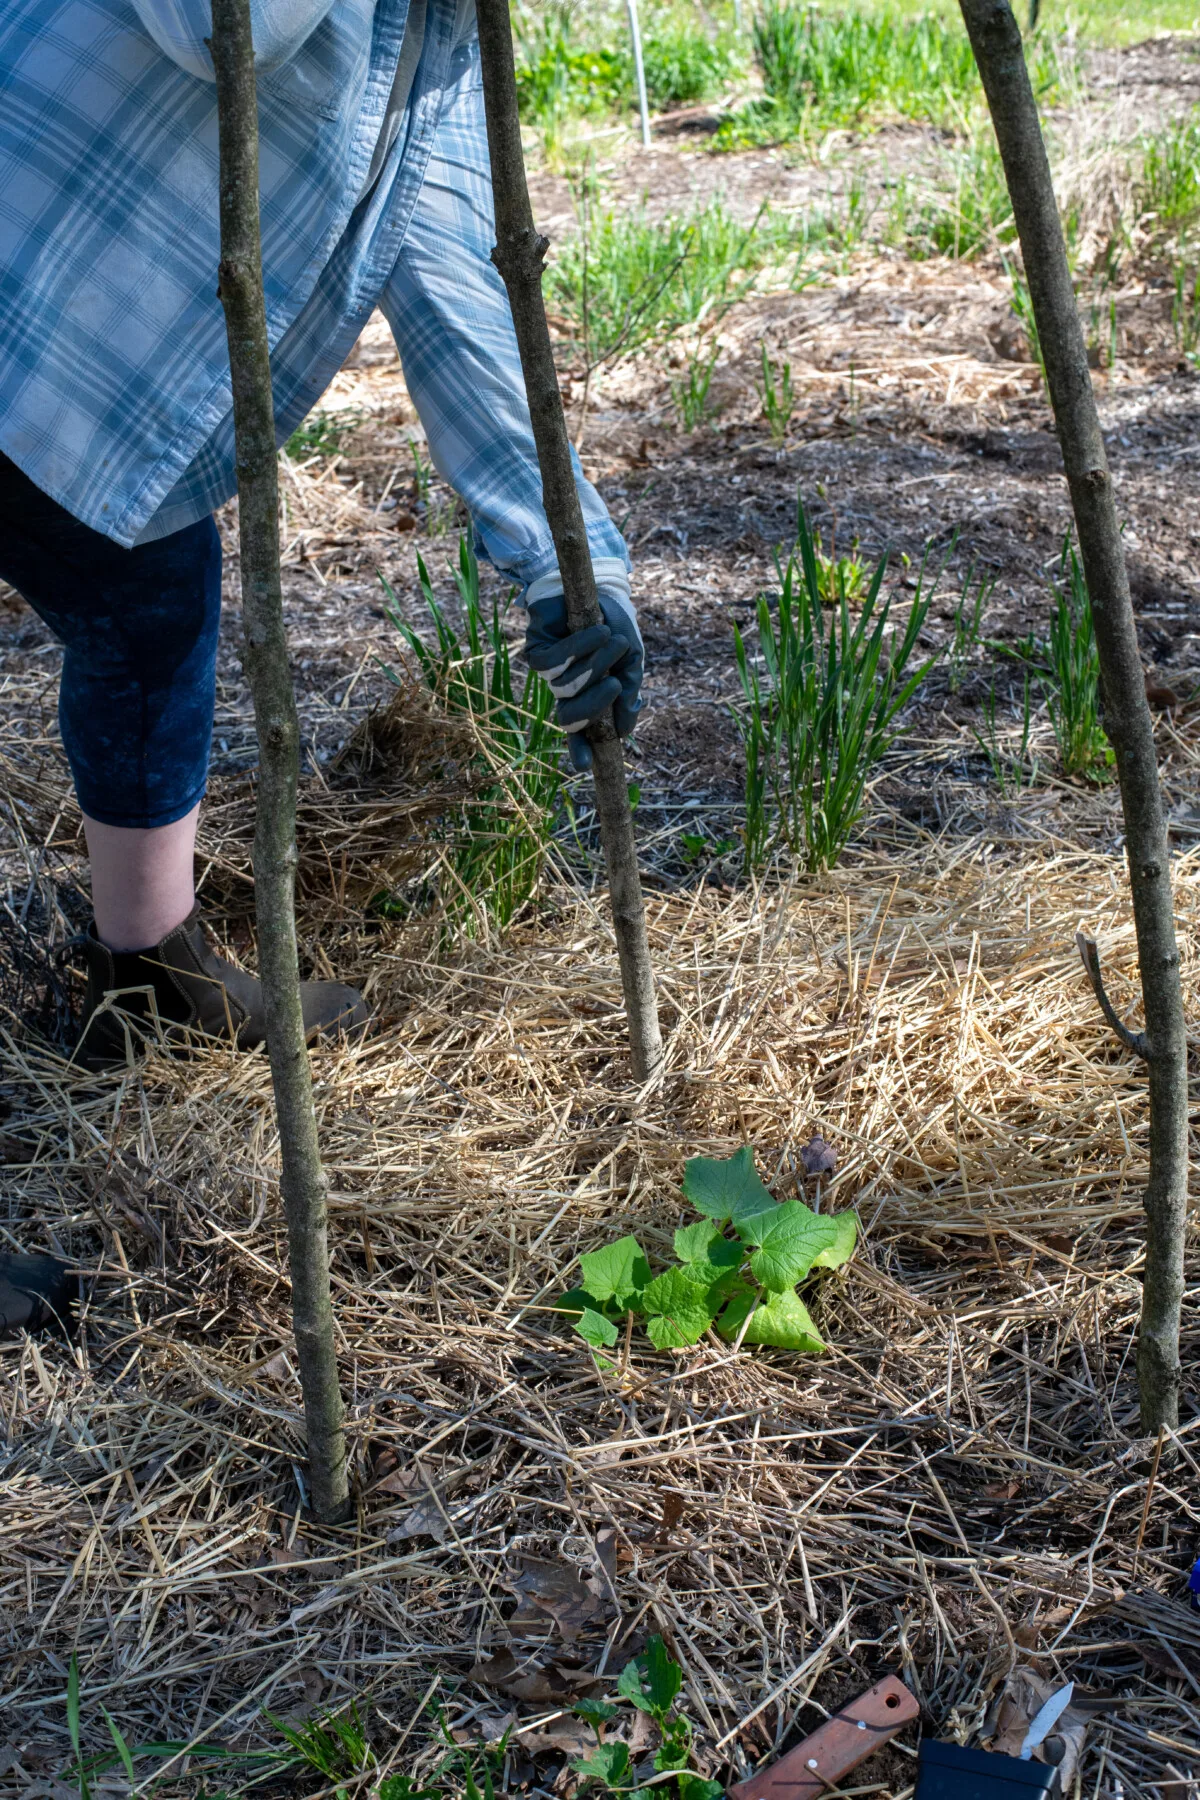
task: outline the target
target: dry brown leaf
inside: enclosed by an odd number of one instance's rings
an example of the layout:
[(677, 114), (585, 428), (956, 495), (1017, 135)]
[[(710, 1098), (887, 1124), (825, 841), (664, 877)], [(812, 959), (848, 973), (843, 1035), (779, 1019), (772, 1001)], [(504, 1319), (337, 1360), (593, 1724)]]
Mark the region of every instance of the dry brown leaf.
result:
[(808, 1143), (801, 1148), (799, 1153), (801, 1162), (807, 1174), (816, 1175), (835, 1172), (837, 1165), (837, 1150), (819, 1134), (814, 1134)]
[(468, 1679), (499, 1690), (514, 1698), (533, 1703), (557, 1703), (568, 1705), (604, 1683), (588, 1669), (574, 1668), (555, 1661), (540, 1663), (532, 1658), (518, 1658), (511, 1650), (503, 1649), (486, 1661), (476, 1664), (470, 1671)]

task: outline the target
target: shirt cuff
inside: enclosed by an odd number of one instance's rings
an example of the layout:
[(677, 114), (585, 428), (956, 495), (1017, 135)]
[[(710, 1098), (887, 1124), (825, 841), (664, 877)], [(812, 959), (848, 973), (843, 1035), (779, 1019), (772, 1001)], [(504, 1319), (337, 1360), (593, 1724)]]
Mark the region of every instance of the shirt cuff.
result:
[[(623, 560), (617, 557), (592, 557), (592, 565), (597, 588), (616, 593), (628, 601), (631, 595), (630, 574)], [(538, 600), (563, 594), (563, 584), (559, 570), (555, 568), (534, 580), (520, 598), (520, 604), (528, 607)]]

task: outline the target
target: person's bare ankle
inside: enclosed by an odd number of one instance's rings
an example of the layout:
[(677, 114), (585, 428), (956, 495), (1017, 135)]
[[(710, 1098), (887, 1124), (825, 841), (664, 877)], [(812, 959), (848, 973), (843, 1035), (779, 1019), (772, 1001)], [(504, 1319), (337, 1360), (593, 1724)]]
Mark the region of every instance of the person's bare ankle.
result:
[(194, 907), (194, 852), (198, 806), (185, 817), (162, 827), (143, 829), (110, 826), (84, 817), (91, 867), (93, 905), (97, 937), (112, 952), (120, 954), (153, 948), (188, 918)]

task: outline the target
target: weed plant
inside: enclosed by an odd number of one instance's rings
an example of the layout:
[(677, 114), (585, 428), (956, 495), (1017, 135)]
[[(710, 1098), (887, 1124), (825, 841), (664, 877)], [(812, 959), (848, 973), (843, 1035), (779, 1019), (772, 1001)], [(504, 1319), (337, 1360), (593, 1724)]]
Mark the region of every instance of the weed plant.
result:
[(362, 423), (362, 414), (348, 411), (331, 414), (319, 409), (311, 413), (291, 435), (284, 446), (285, 453), (293, 462), (303, 462), (315, 457), (324, 459), (336, 455), (346, 438)]
[(747, 870), (760, 869), (774, 849), (783, 848), (812, 872), (835, 866), (862, 811), (866, 783), (892, 741), (891, 723), (927, 674), (929, 662), (909, 671), (931, 600), (921, 575), (904, 631), (885, 640), (891, 603), (880, 598), (887, 557), (878, 564), (854, 621), (844, 587), (828, 609), (823, 601), (815, 540), (802, 506), (798, 510), (796, 549), (784, 567), (775, 559), (781, 587), (775, 609), (764, 594), (757, 601), (757, 647), (751, 652), (735, 627), (735, 651), (746, 704), (736, 716), (746, 757), (744, 845)]
[(961, 689), (969, 662), (980, 645), (984, 610), (995, 586), (995, 579), (982, 576), (975, 579), (973, 566), (968, 571), (952, 616), (952, 629), (946, 652), (949, 691), (954, 695)]
[(716, 349), (706, 356), (697, 351), (688, 357), (683, 378), (672, 383), (672, 393), (681, 424), (685, 431), (692, 431), (711, 417), (715, 409), (709, 398), (712, 376), (720, 351)]
[(716, 200), (689, 216), (653, 221), (643, 212), (624, 214), (607, 212), (592, 221), (587, 207), (581, 209), (581, 232), (563, 244), (545, 272), (549, 307), (569, 322), (589, 368), (627, 356), (680, 330), (717, 320), (750, 289), (759, 270), (780, 263), (803, 249), (792, 223), (762, 208), (749, 224), (737, 220)]
[(1176, 266), (1174, 274), (1174, 293), (1172, 305), (1172, 323), (1177, 345), (1183, 355), (1193, 361), (1200, 350), (1200, 268), (1185, 269), (1181, 262)]
[(1011, 310), (1023, 329), (1029, 345), (1031, 356), (1039, 368), (1044, 390), (1049, 394), (1045, 363), (1029, 285), (1022, 269), (1002, 258), (1011, 289)]
[(1178, 232), (1192, 225), (1200, 215), (1200, 109), (1194, 108), (1187, 115), (1142, 140), (1143, 160), (1137, 199), (1139, 213), (1145, 222), (1154, 221), (1161, 229)]
[(970, 259), (998, 243), (1010, 242), (1016, 231), (1000, 156), (991, 132), (983, 129), (946, 153), (948, 181), (934, 191), (917, 195), (907, 182), (899, 185), (893, 198), (887, 234), (892, 241), (904, 245), (909, 255), (918, 261), (936, 256)]
[(765, 340), (761, 343), (761, 374), (760, 395), (763, 411), (773, 442), (778, 445), (784, 444), (796, 404), (796, 398), (792, 385), (790, 361), (784, 360), (777, 370), (769, 354)]
[[(436, 597), (426, 564), (418, 557), (419, 582), (436, 638), (436, 648), (426, 644), (401, 616), (391, 587), (383, 580), (389, 614), (430, 689), (451, 715), (469, 721), (475, 745), (470, 774), (476, 792), (448, 824), (446, 876), (441, 897), (447, 917), (469, 935), (480, 935), (488, 923), (503, 930), (535, 892), (544, 869), (556, 821), (567, 801), (561, 759), (563, 735), (555, 720), (553, 695), (541, 676), (528, 671), (519, 698), (499, 601), (487, 612), (480, 597), (478, 564), (467, 538), (461, 538), (455, 578), (464, 618), (465, 641), (461, 640)], [(401, 679), (388, 669), (389, 678), (399, 686)]]
[(1081, 564), (1073, 544), (1067, 538), (1061, 554), (1059, 580), (1051, 582), (1056, 600), (1050, 623), (1048, 707), (1065, 775), (1100, 780), (1110, 770), (1115, 758), (1099, 716), (1099, 658), (1095, 638), (1090, 598)]
[(1039, 773), (1037, 758), (1029, 759), (1032, 717), (1030, 675), (1027, 669), (1024, 674), (1020, 740), (1015, 754), (1002, 740), (998, 729), (995, 684), (991, 684), (983, 704), (984, 730), (972, 732), (976, 742), (988, 761), (990, 772), (1004, 797), (1013, 798), (1021, 789), (1035, 784)]

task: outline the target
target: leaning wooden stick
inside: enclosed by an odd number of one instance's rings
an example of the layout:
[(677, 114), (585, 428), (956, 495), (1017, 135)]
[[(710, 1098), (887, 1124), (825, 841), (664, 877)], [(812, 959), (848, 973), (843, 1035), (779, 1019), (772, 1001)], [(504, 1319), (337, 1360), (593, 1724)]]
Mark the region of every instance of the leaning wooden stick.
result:
[[(569, 628), (575, 632), (601, 622), (593, 570), (571, 459), (569, 441), (542, 294), (543, 259), (549, 243), (535, 229), (529, 198), (519, 124), (509, 0), (477, 0), (484, 94), (498, 239), (492, 256), (508, 290), (542, 479), (544, 507), (557, 552)], [(641, 1081), (654, 1072), (663, 1055), (623, 752), (611, 716), (589, 727), (597, 807), (609, 881), (635, 1077)]]
[(260, 241), (257, 100), (249, 0), (212, 0), (213, 35), (210, 44), (217, 81), (220, 169), (220, 297), (225, 311), (231, 368), (238, 486), (245, 662), (253, 699), (260, 758), (253, 860), (261, 977), (281, 1152), (281, 1188), (287, 1226), (294, 1329), (305, 1416), (313, 1511), (326, 1522), (342, 1517), (349, 1501), (342, 1407), (336, 1360), (328, 1263), (326, 1182), (320, 1156), (301, 1006), (294, 908), (299, 731), (283, 618), (278, 517), (278, 473)]
[(1173, 913), (1167, 837), (1153, 736), (1113, 493), (1052, 181), (1019, 29), (1007, 0), (959, 0), (984, 86), (1005, 170), (1057, 425), (1094, 621), (1103, 690), (1105, 727), (1113, 745), (1120, 785), (1146, 1026), (1136, 1037), (1121, 1026), (1104, 993), (1094, 945), (1080, 946), (1088, 976), (1109, 1022), (1149, 1067), (1150, 1162), (1145, 1204), (1147, 1222), (1144, 1288), (1137, 1361), (1142, 1431), (1177, 1425), (1181, 1374), (1179, 1340), (1187, 1193), (1188, 1111), (1185, 1021)]

